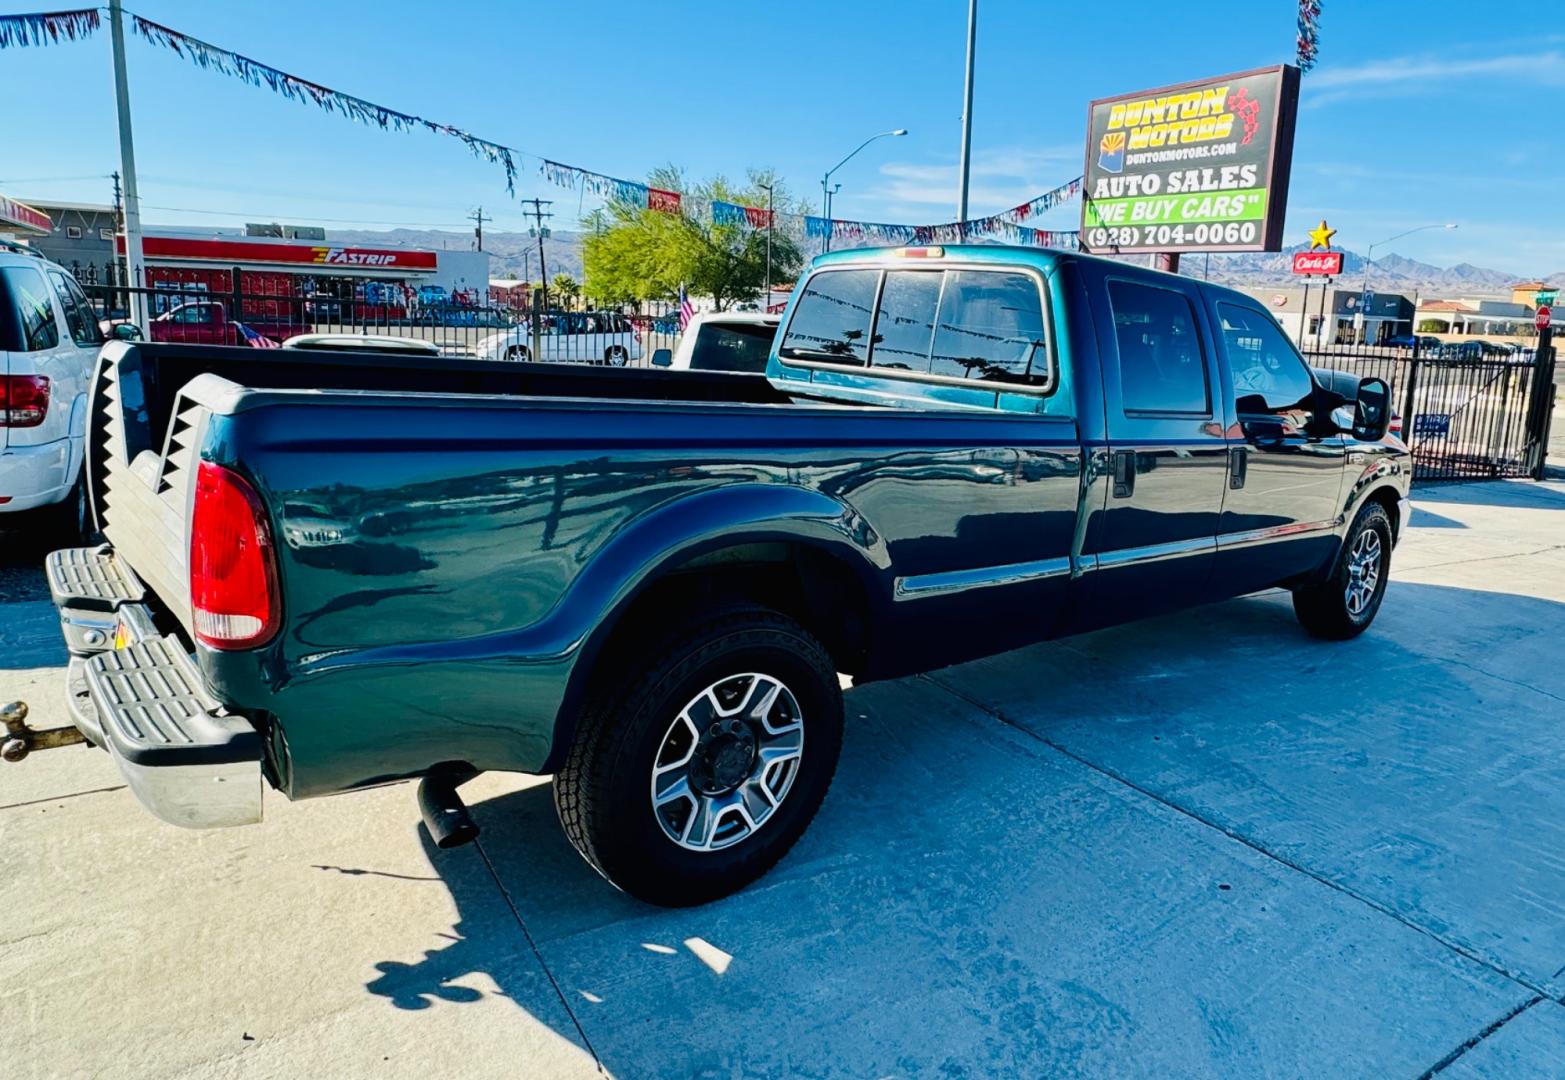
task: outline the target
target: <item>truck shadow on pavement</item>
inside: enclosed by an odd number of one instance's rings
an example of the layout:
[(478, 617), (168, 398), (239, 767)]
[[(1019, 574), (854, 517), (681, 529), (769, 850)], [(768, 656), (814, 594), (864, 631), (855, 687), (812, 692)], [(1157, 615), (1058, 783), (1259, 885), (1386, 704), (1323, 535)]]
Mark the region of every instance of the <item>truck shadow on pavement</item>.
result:
[(816, 822), (776, 870), (740, 894), (698, 909), (659, 910), (617, 893), (578, 857), (560, 832), (545, 781), (474, 805), (484, 835), (465, 850), (424, 852), (450, 889), (459, 919), (417, 962), (382, 961), (366, 989), (404, 1010), (480, 1000), (475, 973), (615, 1075), (1254, 1073), (1419, 1075), (1552, 980), (1565, 962), (1565, 863), (1550, 854), (1565, 849), (1565, 762), (1557, 730), (1565, 680), (1552, 656), (1565, 631), (1565, 605), (1538, 598), (1396, 582), (1376, 627), (1357, 642), (1326, 645), (1303, 636), (1283, 595), (1274, 592), (847, 693), (847, 736), (836, 782)]

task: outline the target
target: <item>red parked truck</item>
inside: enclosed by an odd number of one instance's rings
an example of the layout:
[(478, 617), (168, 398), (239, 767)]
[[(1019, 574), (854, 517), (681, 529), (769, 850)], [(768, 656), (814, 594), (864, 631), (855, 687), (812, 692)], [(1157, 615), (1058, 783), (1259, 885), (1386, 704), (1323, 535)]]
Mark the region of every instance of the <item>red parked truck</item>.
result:
[[(220, 300), (202, 300), (179, 304), (150, 321), (147, 336), (151, 341), (222, 345), (243, 345), (247, 342), (238, 322), (229, 319), (226, 304)], [(279, 343), (292, 336), (311, 333), (313, 328), (306, 324), (264, 316), (247, 318), (242, 322), (252, 330)]]

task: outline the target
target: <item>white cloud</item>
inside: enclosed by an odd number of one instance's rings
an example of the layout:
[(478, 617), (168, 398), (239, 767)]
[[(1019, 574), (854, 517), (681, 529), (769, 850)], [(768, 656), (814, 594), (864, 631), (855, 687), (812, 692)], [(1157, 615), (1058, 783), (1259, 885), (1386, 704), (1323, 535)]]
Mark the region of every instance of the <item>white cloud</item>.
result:
[[(1084, 151), (1078, 144), (1066, 144), (1046, 147), (995, 149), (975, 152), (970, 170), (969, 205), (973, 217), (1018, 205), (1079, 174)], [(862, 209), (875, 220), (917, 220), (944, 221), (954, 219), (958, 188), (958, 169), (955, 163), (893, 161), (879, 167), (880, 182), (863, 195), (843, 193), (835, 205), (834, 214), (846, 215), (849, 206)]]
[(1455, 58), (1431, 54), (1386, 58), (1343, 67), (1323, 67), (1305, 80), (1306, 99), (1315, 104), (1347, 97), (1363, 92), (1414, 92), (1436, 82), (1483, 76), (1499, 76), (1511, 81), (1553, 86), (1565, 84), (1565, 53), (1556, 50), (1542, 53), (1515, 53), (1482, 58)]

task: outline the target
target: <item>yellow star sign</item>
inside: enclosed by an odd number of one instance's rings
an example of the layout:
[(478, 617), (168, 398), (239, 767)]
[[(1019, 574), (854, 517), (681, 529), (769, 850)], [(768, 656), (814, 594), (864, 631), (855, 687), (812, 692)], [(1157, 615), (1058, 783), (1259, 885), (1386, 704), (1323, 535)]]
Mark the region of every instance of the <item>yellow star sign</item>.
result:
[(1329, 227), (1323, 218), (1318, 227), (1308, 232), (1311, 242), (1310, 250), (1323, 249), (1330, 249), (1332, 239), (1335, 234), (1336, 230)]

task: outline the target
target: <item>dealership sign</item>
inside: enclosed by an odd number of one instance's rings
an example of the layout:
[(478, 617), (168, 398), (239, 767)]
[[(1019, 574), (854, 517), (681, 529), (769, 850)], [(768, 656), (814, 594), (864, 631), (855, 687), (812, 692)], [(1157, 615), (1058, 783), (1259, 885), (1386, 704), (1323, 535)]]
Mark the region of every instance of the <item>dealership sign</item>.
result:
[(1301, 251), (1294, 253), (1292, 261), (1292, 273), (1302, 275), (1317, 275), (1338, 276), (1343, 272), (1344, 253), (1339, 251)]
[(1300, 81), (1298, 68), (1279, 66), (1099, 100), (1089, 104), (1088, 144), (1083, 183), (1082, 249), (1099, 253), (1280, 250)]

